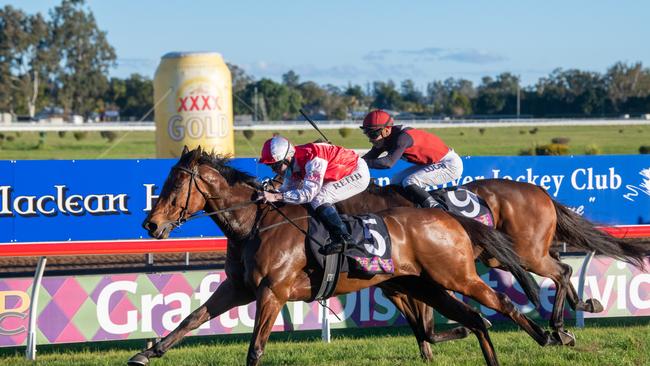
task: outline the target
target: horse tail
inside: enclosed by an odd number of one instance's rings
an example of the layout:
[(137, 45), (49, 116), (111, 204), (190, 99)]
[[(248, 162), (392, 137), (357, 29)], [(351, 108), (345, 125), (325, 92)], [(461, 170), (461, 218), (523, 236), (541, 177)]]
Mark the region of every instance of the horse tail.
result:
[(646, 238), (618, 238), (610, 235), (596, 228), (594, 224), (571, 210), (557, 201), (552, 200), (556, 210), (557, 220), (555, 235), (555, 240), (562, 241), (586, 250), (591, 251), (626, 262), (635, 266), (640, 269), (644, 269), (644, 260), (650, 248), (650, 239)]
[(467, 218), (459, 215), (451, 214), (457, 220), (458, 220), (468, 234), (473, 244), (482, 248), (491, 256), (498, 260), (503, 268), (512, 273), (519, 283), (530, 301), (538, 307), (540, 306), (539, 293), (540, 288), (537, 282), (533, 279), (532, 275), (521, 266), (521, 260), (517, 253), (513, 250), (513, 244), (509, 236), (501, 232), (491, 228), (473, 219)]

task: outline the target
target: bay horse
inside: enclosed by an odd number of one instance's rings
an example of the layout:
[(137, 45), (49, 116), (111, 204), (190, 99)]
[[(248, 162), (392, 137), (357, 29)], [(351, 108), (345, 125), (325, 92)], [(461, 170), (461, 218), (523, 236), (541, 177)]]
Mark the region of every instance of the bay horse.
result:
[[(566, 297), (572, 309), (595, 313), (603, 311), (603, 307), (597, 299), (580, 300), (576, 290), (570, 281), (573, 268), (560, 261), (559, 253), (551, 246), (555, 242), (565, 242), (581, 248), (621, 260), (641, 268), (650, 246), (650, 240), (616, 238), (597, 229), (595, 225), (551, 198), (543, 188), (529, 183), (500, 179), (475, 180), (462, 186), (484, 199), (493, 213), (496, 229), (508, 235), (514, 243), (514, 250), (521, 259), (521, 264), (525, 269), (541, 276), (550, 278), (556, 285), (556, 294), (549, 323), (557, 344), (575, 345), (575, 336), (564, 328), (564, 302)], [(441, 334), (434, 334), (433, 313), (427, 305), (416, 299), (410, 299), (402, 292), (389, 290), (384, 292), (403, 314), (414, 331), (423, 358), (430, 359), (431, 352), (429, 344), (459, 338), (468, 334), (459, 329)], [(402, 187), (397, 185), (379, 186), (372, 183), (367, 190), (337, 204), (339, 212), (348, 214), (371, 213), (394, 207), (414, 207), (414, 203), (408, 199)], [(499, 262), (478, 248), (475, 254), (487, 266), (495, 268), (501, 267)]]
[[(128, 361), (129, 365), (146, 365), (151, 357), (160, 357), (187, 333), (231, 308), (255, 301), (256, 309), (253, 333), (246, 358), (246, 365), (258, 365), (273, 325), (281, 309), (287, 301), (314, 301), (323, 272), (307, 252), (305, 241), (307, 208), (299, 205), (277, 206), (258, 200), (260, 185), (255, 178), (228, 165), (227, 159), (202, 152), (200, 147), (192, 151), (185, 149), (178, 163), (171, 169), (155, 205), (143, 223), (150, 236), (160, 239), (167, 238), (170, 231), (201, 211), (209, 215), (229, 239), (225, 267), (227, 277), (207, 301), (189, 315), (168, 335), (148, 349), (135, 355)], [(546, 345), (552, 341), (551, 335), (519, 311), (505, 294), (496, 292), (484, 283), (475, 271), (473, 244), (477, 245), (496, 257), (509, 270), (518, 274), (532, 296), (536, 295), (536, 282), (528, 281), (515, 253), (506, 249), (511, 244), (506, 236), (470, 219), (453, 216), (439, 209), (393, 208), (380, 213), (387, 226), (392, 244), (391, 254), (395, 269), (394, 274), (375, 275), (369, 278), (355, 278), (341, 273), (334, 295), (344, 294), (391, 280), (401, 291), (437, 309), (446, 316), (461, 323), (476, 335), (487, 365), (497, 365), (498, 361), (486, 327), (479, 313), (449, 294), (448, 290), (464, 294), (512, 319), (540, 345)]]

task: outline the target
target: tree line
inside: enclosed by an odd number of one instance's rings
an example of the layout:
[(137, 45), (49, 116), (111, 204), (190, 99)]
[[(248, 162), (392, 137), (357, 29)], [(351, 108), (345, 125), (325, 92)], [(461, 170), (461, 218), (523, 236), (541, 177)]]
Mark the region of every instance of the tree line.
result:
[(32, 15), (8, 5), (0, 10), (0, 110), (33, 116), (37, 110), (50, 105), (59, 105), (68, 113), (86, 114), (100, 107), (109, 84), (107, 77), (110, 68), (115, 65), (116, 55), (115, 51), (106, 38), (106, 32), (100, 30), (92, 13), (83, 0), (63, 0), (59, 5), (50, 10), (48, 19), (39, 13)]
[(518, 76), (505, 72), (493, 77), (485, 76), (477, 86), (470, 80), (459, 78), (451, 78), (429, 82), (424, 91), (417, 88), (413, 80), (407, 79), (398, 85), (392, 81), (375, 81), (364, 88), (359, 85), (349, 85), (345, 87), (330, 85), (321, 86), (311, 81), (300, 82), (299, 76), (292, 70), (283, 75), (281, 83), (266, 78), (256, 81), (236, 66), (230, 65), (233, 76), (233, 91), (235, 95), (235, 114), (249, 114), (257, 110), (262, 119), (292, 119), (298, 117), (298, 110), (301, 106), (312, 114), (319, 113), (330, 119), (348, 119), (350, 111), (366, 111), (373, 108), (380, 108), (408, 114), (413, 118), (516, 116), (518, 111), (520, 115), (544, 118), (565, 117), (608, 117), (626, 114), (637, 115), (650, 113), (650, 70), (639, 63), (630, 64), (618, 62), (602, 73), (572, 69), (567, 70), (557, 69), (530, 86), (522, 86)]
[[(234, 115), (249, 115), (258, 120), (289, 120), (298, 118), (300, 108), (326, 119), (348, 119), (352, 113), (362, 114), (372, 108), (381, 108), (407, 114), (413, 118), (513, 116), (519, 111), (522, 116), (547, 117), (600, 117), (627, 114), (634, 115), (650, 113), (650, 70), (639, 63), (619, 63), (613, 65), (603, 73), (573, 69), (556, 69), (532, 85), (522, 86), (518, 76), (505, 72), (495, 77), (485, 76), (476, 86), (472, 81), (461, 78), (430, 81), (424, 90), (417, 88), (413, 80), (393, 81), (375, 81), (364, 86), (352, 84), (346, 86), (320, 85), (312, 81), (303, 81), (296, 72), (289, 69), (278, 82), (267, 78), (256, 79), (234, 64), (228, 64), (233, 78)], [(109, 70), (116, 66), (116, 53), (84, 0), (64, 0), (45, 17), (39, 13), (31, 15), (6, 4), (0, 11), (0, 111), (33, 117), (37, 111), (49, 106), (59, 106), (68, 114), (88, 115), (111, 109), (119, 110), (122, 118), (141, 118), (153, 106), (153, 87), (151, 78), (137, 74), (124, 78), (109, 77)]]

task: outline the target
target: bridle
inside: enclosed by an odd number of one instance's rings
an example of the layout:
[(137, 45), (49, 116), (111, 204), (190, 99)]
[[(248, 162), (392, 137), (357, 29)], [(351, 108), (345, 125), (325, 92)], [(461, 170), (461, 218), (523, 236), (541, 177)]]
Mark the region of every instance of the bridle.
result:
[(177, 170), (185, 172), (190, 175), (190, 179), (185, 204), (182, 208), (178, 218), (175, 222), (179, 226), (188, 220), (184, 218), (187, 213), (191, 195), (192, 187), (193, 182), (199, 192), (205, 197), (205, 195), (196, 182), (196, 178), (198, 177), (203, 180), (203, 179), (198, 172), (198, 168), (196, 167), (192, 170), (182, 167), (175, 166), (171, 170)]
[[(191, 214), (186, 218), (187, 213), (192, 191), (192, 186), (194, 185), (196, 189), (203, 197), (207, 203), (210, 200), (221, 198), (218, 196), (210, 196), (203, 191), (198, 184), (199, 179), (207, 183), (210, 183), (198, 172), (198, 164), (191, 169), (180, 166), (174, 166), (171, 170), (178, 170), (187, 173), (190, 177), (188, 185), (188, 190), (184, 206), (181, 207), (181, 211), (178, 218), (172, 222), (173, 227), (178, 227), (187, 222), (188, 221), (207, 216), (211, 216), (219, 213), (233, 211), (246, 206), (257, 203), (254, 200), (246, 201), (223, 209), (219, 209), (209, 213), (203, 213), (201, 214), (197, 213)], [(250, 185), (246, 185), (257, 193), (258, 189)]]
[[(233, 211), (249, 205), (256, 204), (261, 198), (254, 200), (245, 201), (235, 205), (225, 208), (216, 210), (209, 213), (197, 213), (191, 214), (185, 219), (186, 213), (187, 215), (193, 183), (197, 190), (204, 198), (206, 202), (213, 199), (219, 199), (219, 196), (210, 196), (200, 189), (198, 182), (198, 178), (206, 183), (211, 183), (198, 172), (198, 165), (196, 165), (191, 169), (180, 166), (174, 166), (171, 170), (178, 170), (186, 173), (190, 175), (190, 180), (188, 184), (188, 192), (186, 197), (185, 204), (181, 209), (179, 216), (175, 221), (171, 222), (171, 225), (177, 228), (188, 221), (225, 212)], [(319, 242), (303, 229), (296, 224), (293, 220), (309, 218), (306, 216), (292, 219), (282, 212), (276, 205), (271, 202), (267, 202), (270, 208), (278, 213), (287, 221), (280, 223), (271, 225), (265, 228), (257, 228), (258, 231), (265, 231), (280, 224), (289, 223), (295, 227), (304, 234), (313, 240)], [(245, 185), (257, 193), (261, 191), (256, 187), (248, 183)], [(268, 182), (264, 184), (263, 190), (266, 186)], [(255, 221), (259, 222), (261, 217)], [(272, 180), (277, 182), (274, 178)]]

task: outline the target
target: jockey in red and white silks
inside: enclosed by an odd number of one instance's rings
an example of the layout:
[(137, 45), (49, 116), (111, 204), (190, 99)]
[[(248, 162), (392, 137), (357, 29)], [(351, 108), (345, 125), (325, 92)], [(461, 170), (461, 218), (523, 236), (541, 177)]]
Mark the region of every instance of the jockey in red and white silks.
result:
[(370, 175), (367, 163), (353, 151), (339, 146), (323, 143), (310, 143), (294, 147), (285, 137), (277, 136), (266, 141), (263, 147), (260, 162), (269, 165), (275, 173), (284, 176), (283, 185), (279, 188), (279, 192), (265, 192), (265, 199), (270, 202), (279, 201), (295, 204), (302, 204), (309, 203), (330, 231), (335, 242), (325, 247), (324, 254), (335, 253), (342, 250), (351, 239), (346, 227), (342, 222), (334, 206), (335, 203), (348, 198), (365, 190), (370, 182)]
[(309, 203), (315, 209), (325, 203), (332, 204), (341, 201), (365, 190), (369, 184), (370, 174), (366, 162), (353, 151), (338, 146), (321, 143), (316, 144), (312, 143), (297, 146), (293, 161), (286, 173), (284, 182), (280, 190), (283, 194), (283, 201), (296, 204)]
[[(436, 135), (422, 130), (399, 126), (393, 126), (393, 118), (383, 110), (376, 110), (369, 113), (365, 118), (361, 127), (373, 145), (370, 151), (362, 157), (367, 161), (369, 168), (380, 169), (386, 169), (391, 167), (400, 159), (416, 164), (399, 172), (391, 180), (402, 185), (410, 196), (413, 201), (424, 207), (436, 207), (440, 205), (424, 190), (428, 186), (438, 186), (458, 179), (462, 176), (463, 168), (463, 162), (456, 152), (450, 148)], [(378, 157), (384, 152), (388, 154), (383, 157)]]

